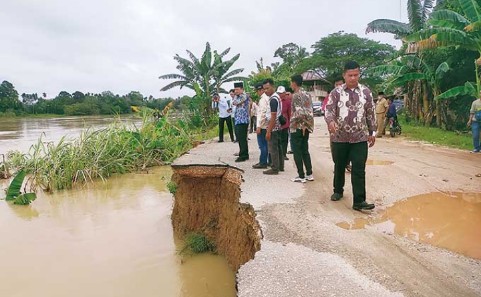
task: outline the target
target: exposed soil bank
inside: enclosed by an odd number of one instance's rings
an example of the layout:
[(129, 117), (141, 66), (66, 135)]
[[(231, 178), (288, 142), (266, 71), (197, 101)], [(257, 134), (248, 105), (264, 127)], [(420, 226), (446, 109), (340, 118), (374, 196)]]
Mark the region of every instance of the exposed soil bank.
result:
[(255, 218), (256, 214), (250, 204), (239, 203), (240, 193), (240, 185), (242, 181), (242, 171), (233, 167), (225, 166), (191, 165), (172, 165), (173, 171), (172, 180), (177, 186), (172, 217), (174, 232), (181, 238), (191, 232), (200, 232), (206, 235), (216, 246), (218, 253), (226, 257), (227, 261), (234, 271), (238, 270), (241, 265), (254, 258), (255, 253), (260, 249), (260, 241), (262, 237), (260, 226)]

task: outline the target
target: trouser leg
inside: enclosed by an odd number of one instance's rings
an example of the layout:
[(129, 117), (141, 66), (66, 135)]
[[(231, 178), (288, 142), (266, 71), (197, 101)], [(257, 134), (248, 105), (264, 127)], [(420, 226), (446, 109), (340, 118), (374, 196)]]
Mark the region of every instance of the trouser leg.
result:
[(349, 157), (351, 161), (352, 165), (351, 180), (353, 192), (353, 203), (360, 203), (366, 200), (365, 176), (365, 172), (366, 164), (368, 153), (368, 146), (367, 142), (356, 143), (350, 144)]
[(312, 166), (308, 143), (309, 141), (309, 131), (306, 130), (302, 136), (302, 132), (301, 130), (302, 139), (301, 146), (302, 156), (302, 160), (306, 170), (306, 175), (312, 175)]
[(268, 140), (268, 147), (272, 164), (271, 168), (275, 171), (279, 171), (280, 167), (280, 163), (279, 140), (279, 133), (278, 131), (274, 131), (272, 132), (271, 133), (271, 137), (269, 142)]
[(334, 179), (333, 183), (334, 189), (334, 193), (344, 194), (343, 193), (345, 182), (345, 168), (349, 159), (349, 149), (350, 143), (344, 143), (332, 142), (332, 152), (334, 164)]

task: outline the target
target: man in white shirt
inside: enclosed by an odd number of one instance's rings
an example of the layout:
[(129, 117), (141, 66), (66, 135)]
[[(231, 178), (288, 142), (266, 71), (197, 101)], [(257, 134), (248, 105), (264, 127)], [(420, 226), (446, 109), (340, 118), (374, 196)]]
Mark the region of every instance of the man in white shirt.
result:
[(232, 124), (231, 115), (232, 107), (231, 101), (226, 98), (222, 98), (215, 92), (212, 99), (212, 108), (218, 110), (219, 116), (219, 138), (218, 142), (224, 142), (224, 122), (226, 122), (228, 128), (231, 141), (234, 141), (233, 129)]
[(255, 169), (266, 169), (268, 164), (268, 143), (266, 139), (267, 123), (266, 113), (268, 108), (269, 101), (269, 97), (264, 93), (263, 84), (259, 82), (255, 87), (257, 94), (260, 98), (257, 110), (256, 121), (256, 127), (257, 139), (260, 151), (259, 163), (252, 166)]

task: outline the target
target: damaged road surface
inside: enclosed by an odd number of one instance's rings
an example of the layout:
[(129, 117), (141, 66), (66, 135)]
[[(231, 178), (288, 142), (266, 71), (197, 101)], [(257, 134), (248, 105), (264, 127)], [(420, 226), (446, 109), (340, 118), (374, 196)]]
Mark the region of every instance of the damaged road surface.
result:
[[(238, 262), (229, 262), (235, 270), (237, 266), (238, 297), (273, 296), (277, 297), (298, 296), (306, 297), (339, 296), (481, 296), (481, 261), (477, 256), (481, 246), (481, 237), (461, 241), (473, 252), (463, 254), (447, 249), (450, 244), (431, 245), (428, 240), (415, 240), (419, 238), (435, 238), (438, 231), (419, 227), (431, 224), (422, 222), (423, 212), (432, 209), (428, 204), (436, 203), (436, 199), (417, 201), (415, 210), (408, 208), (403, 212), (402, 221), (385, 219), (393, 205), (419, 195), (434, 193), (481, 193), (481, 178), (477, 176), (481, 163), (481, 156), (458, 150), (442, 148), (398, 138), (382, 138), (370, 149), (366, 177), (367, 201), (377, 204), (374, 211), (362, 213), (353, 211), (350, 178), (347, 173), (344, 198), (337, 202), (331, 202), (333, 167), (325, 123), (322, 118), (316, 118), (316, 126), (309, 143), (315, 181), (304, 184), (289, 181), (297, 175), (292, 154), (285, 164), (285, 171), (276, 176), (264, 176), (261, 170), (252, 169), (259, 156), (255, 135), (249, 142), (250, 160), (234, 164), (234, 153), (238, 151), (238, 144), (209, 142), (199, 146), (176, 161), (174, 165), (185, 166), (194, 164), (211, 166), (218, 165), (224, 166), (239, 176), (229, 181), (219, 181), (227, 178), (225, 172), (205, 183), (188, 181), (180, 185), (179, 190), (183, 187), (205, 199), (209, 196), (215, 197), (203, 212), (215, 214), (228, 205), (237, 205), (237, 210), (232, 210), (220, 227), (220, 220), (213, 222), (198, 218), (181, 207), (173, 213), (174, 228), (182, 230), (214, 225), (219, 235), (222, 228), (232, 229), (223, 231), (224, 246), (236, 246), (234, 250), (250, 250)], [(467, 212), (478, 211), (481, 201), (473, 199), (466, 203), (456, 203), (447, 205), (470, 205), (464, 209), (457, 209), (455, 213), (461, 216)], [(437, 229), (444, 228), (438, 224), (458, 224), (456, 220), (435, 219)], [(395, 226), (374, 227), (379, 224), (402, 224), (404, 232), (394, 232)], [(178, 223), (177, 218), (182, 212), (191, 219), (191, 223)], [(443, 237), (443, 241), (459, 241), (459, 233)], [(369, 222), (365, 228), (352, 228), (355, 222)], [(250, 204), (243, 209), (236, 202), (240, 189), (240, 202)], [(254, 234), (260, 239), (260, 251), (253, 242)], [(253, 210), (263, 232), (255, 227)], [(240, 238), (248, 238), (249, 245), (241, 242)], [(242, 220), (247, 227), (237, 229)], [(412, 236), (421, 229), (419, 236)], [(452, 230), (463, 229), (448, 226)], [(229, 167), (234, 165), (242, 171)], [(470, 234), (479, 234), (475, 229)], [(251, 259), (252, 250), (256, 254)], [(241, 175), (245, 182), (240, 183)]]

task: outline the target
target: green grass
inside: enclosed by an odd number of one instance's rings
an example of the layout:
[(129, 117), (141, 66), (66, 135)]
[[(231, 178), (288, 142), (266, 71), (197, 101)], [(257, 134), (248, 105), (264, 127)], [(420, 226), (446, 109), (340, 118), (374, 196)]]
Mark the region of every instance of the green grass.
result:
[(214, 244), (207, 239), (205, 235), (197, 233), (190, 233), (185, 236), (184, 241), (184, 245), (179, 254), (197, 254), (210, 252), (215, 253), (216, 248)]
[(38, 186), (44, 190), (49, 191), (72, 188), (76, 184), (88, 182), (98, 178), (105, 179), (114, 174), (119, 174), (141, 170), (145, 170), (147, 167), (169, 163), (190, 149), (194, 141), (210, 132), (212, 125), (207, 121), (200, 121), (192, 122), (190, 114), (176, 118), (164, 117), (157, 121), (149, 114), (144, 114), (142, 126), (138, 127), (131, 127), (119, 121), (102, 130), (87, 130), (82, 133), (79, 138), (72, 141), (62, 138), (58, 143), (44, 142), (41, 137), (26, 154), (16, 151), (8, 153), (7, 166), (16, 170), (24, 169), (32, 178), (32, 186), (33, 190)]
[(400, 117), (399, 120), (402, 127), (402, 135), (410, 139), (423, 141), (434, 144), (444, 146), (466, 150), (472, 150), (472, 137), (470, 133), (464, 133), (460, 132), (448, 131), (433, 127), (427, 127), (411, 122), (407, 123), (404, 117)]

